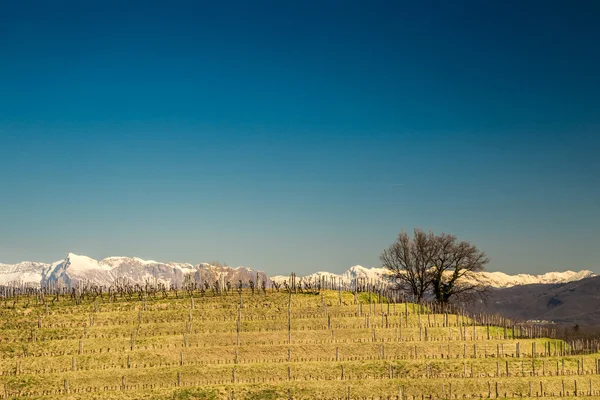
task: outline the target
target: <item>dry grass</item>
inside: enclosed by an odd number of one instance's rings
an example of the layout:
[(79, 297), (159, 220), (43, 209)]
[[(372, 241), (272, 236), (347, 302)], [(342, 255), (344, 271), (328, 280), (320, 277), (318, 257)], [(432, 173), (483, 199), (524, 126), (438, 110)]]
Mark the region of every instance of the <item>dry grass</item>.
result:
[[(234, 398), (238, 399), (321, 398), (419, 398), (423, 395), (439, 398), (480, 396), (493, 398), (506, 396), (551, 395), (558, 399), (563, 389), (572, 395), (576, 382), (580, 392), (600, 395), (600, 377), (596, 372), (598, 354), (562, 357), (558, 353), (565, 343), (547, 338), (525, 339), (512, 337), (512, 331), (503, 327), (474, 326), (471, 319), (454, 315), (431, 314), (429, 309), (411, 304), (389, 304), (373, 295), (342, 293), (328, 291), (318, 294), (256, 293), (243, 292), (241, 309), (238, 293), (225, 296), (194, 296), (194, 307), (188, 295), (170, 293), (167, 298), (148, 299), (87, 300), (76, 306), (68, 296), (47, 307), (34, 299), (21, 298), (13, 308), (12, 302), (2, 303), (0, 310), (0, 397), (107, 399), (209, 399)], [(288, 333), (288, 301), (291, 315), (291, 329)]]

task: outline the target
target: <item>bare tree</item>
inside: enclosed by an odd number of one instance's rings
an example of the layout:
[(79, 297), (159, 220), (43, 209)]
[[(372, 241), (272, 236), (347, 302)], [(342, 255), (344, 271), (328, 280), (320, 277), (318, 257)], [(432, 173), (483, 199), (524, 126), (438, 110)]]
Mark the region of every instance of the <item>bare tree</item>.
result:
[(482, 271), (489, 260), (485, 253), (481, 251), (474, 245), (466, 241), (462, 241), (458, 242), (456, 236), (449, 234), (444, 233), (435, 237), (434, 262), (432, 281), (433, 292), (435, 297), (438, 302), (446, 304), (453, 297), (464, 297), (484, 291), (485, 287), (476, 283), (470, 283), (463, 278), (474, 272)]
[(383, 267), (391, 271), (395, 280), (409, 289), (416, 301), (420, 302), (432, 284), (432, 271), (435, 246), (435, 237), (432, 232), (426, 233), (420, 229), (414, 229), (413, 239), (405, 232), (401, 232), (396, 240), (388, 249), (384, 250), (380, 257)]
[(454, 298), (464, 300), (474, 294), (485, 290), (484, 286), (468, 282), (465, 278), (471, 273), (481, 271), (489, 261), (486, 255), (469, 242), (457, 240), (456, 236), (446, 233), (436, 236), (431, 231), (427, 233), (420, 229), (415, 229), (412, 239), (406, 232), (401, 232), (395, 242), (381, 254), (380, 259), (383, 266), (392, 272), (392, 279), (410, 292), (416, 301), (421, 301), (430, 289), (438, 302), (445, 304)]

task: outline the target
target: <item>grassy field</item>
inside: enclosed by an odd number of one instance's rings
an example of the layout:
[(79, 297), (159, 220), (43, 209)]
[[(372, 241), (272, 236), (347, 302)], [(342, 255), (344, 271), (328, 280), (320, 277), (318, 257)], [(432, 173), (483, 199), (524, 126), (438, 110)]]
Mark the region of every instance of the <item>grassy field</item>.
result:
[(0, 398), (149, 399), (372, 399), (554, 398), (570, 398), (576, 395), (600, 398), (599, 354), (569, 354), (569, 346), (556, 339), (513, 337), (513, 329), (476, 324), (464, 315), (434, 314), (426, 307), (409, 304), (391, 304), (365, 293), (323, 291), (319, 293), (253, 292), (244, 290), (223, 295), (172, 292), (143, 298), (122, 296), (75, 299), (62, 295), (53, 301), (24, 296), (0, 303)]

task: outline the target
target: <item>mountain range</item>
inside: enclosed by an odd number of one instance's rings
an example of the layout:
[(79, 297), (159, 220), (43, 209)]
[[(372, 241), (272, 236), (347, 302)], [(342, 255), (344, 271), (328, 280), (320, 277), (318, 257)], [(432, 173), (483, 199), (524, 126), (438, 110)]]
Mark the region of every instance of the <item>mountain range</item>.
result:
[[(268, 278), (264, 272), (245, 267), (233, 267), (203, 263), (194, 265), (189, 263), (161, 262), (133, 257), (109, 257), (98, 261), (89, 257), (69, 253), (65, 259), (50, 263), (46, 263), (25, 261), (17, 264), (0, 264), (0, 285), (18, 282), (34, 286), (58, 283), (69, 286), (82, 282), (108, 286), (117, 279), (125, 279), (130, 282), (143, 284), (148, 281), (159, 281), (169, 285), (180, 286), (186, 274), (193, 274), (197, 281), (206, 281), (213, 282), (218, 279), (235, 283), (239, 280), (245, 281), (256, 278), (257, 272), (263, 280)], [(577, 272), (571, 271), (546, 273), (541, 275), (531, 275), (525, 274), (511, 275), (501, 272), (480, 272), (471, 274), (465, 278), (473, 283), (494, 288), (504, 288), (534, 284), (558, 284), (578, 281), (596, 275), (587, 269)], [(302, 277), (315, 281), (322, 277), (335, 278), (337, 282), (351, 283), (356, 277), (376, 281), (382, 279), (388, 272), (383, 268), (367, 268), (357, 265), (340, 274), (325, 272), (317, 272)], [(273, 281), (281, 283), (290, 277), (279, 275), (270, 277)]]
[(131, 283), (145, 284), (147, 282), (159, 282), (180, 287), (186, 274), (192, 274), (196, 282), (214, 282), (218, 280), (235, 284), (240, 280), (248, 282), (250, 278), (256, 279), (257, 273), (263, 280), (267, 279), (266, 273), (246, 267), (233, 267), (204, 263), (193, 265), (188, 263), (162, 262), (151, 260), (145, 260), (135, 257), (109, 257), (98, 261), (86, 256), (69, 253), (65, 259), (51, 263), (31, 262), (27, 261), (16, 264), (0, 264), (0, 285), (19, 283), (31, 286), (44, 286), (48, 284), (60, 284), (69, 287), (84, 282), (92, 284), (109, 286), (117, 279), (126, 280)]
[[(555, 284), (571, 282), (595, 276), (594, 272), (587, 270), (583, 270), (576, 272), (571, 270), (563, 272), (550, 272), (539, 275), (520, 274), (516, 275), (511, 275), (501, 272), (489, 272), (485, 271), (473, 273), (465, 276), (464, 282), (494, 288), (506, 288), (516, 286), (535, 284)], [(322, 277), (335, 278), (337, 282), (343, 282), (349, 285), (355, 278), (362, 278), (375, 281), (380, 280), (390, 272), (383, 268), (366, 268), (358, 265), (352, 267), (343, 273), (337, 274), (322, 271), (307, 275), (301, 278), (308, 280), (317, 281)], [(289, 276), (278, 275), (270, 278), (272, 280), (278, 282), (289, 280)]]

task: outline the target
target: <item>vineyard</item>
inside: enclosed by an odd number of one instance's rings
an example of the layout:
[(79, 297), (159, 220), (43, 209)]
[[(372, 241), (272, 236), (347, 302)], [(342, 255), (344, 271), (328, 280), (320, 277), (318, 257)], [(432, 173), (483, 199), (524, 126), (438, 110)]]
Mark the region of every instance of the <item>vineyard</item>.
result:
[(33, 291), (12, 295), (4, 294), (0, 303), (0, 398), (96, 399), (388, 399), (563, 398), (577, 396), (600, 398), (600, 356), (597, 342), (566, 343), (553, 337), (553, 331), (531, 326), (516, 326), (502, 318), (479, 315), (468, 316), (459, 310), (389, 300), (390, 296), (370, 290), (300, 290), (256, 285), (258, 287), (218, 290), (174, 290), (77, 294), (65, 290), (51, 294)]

